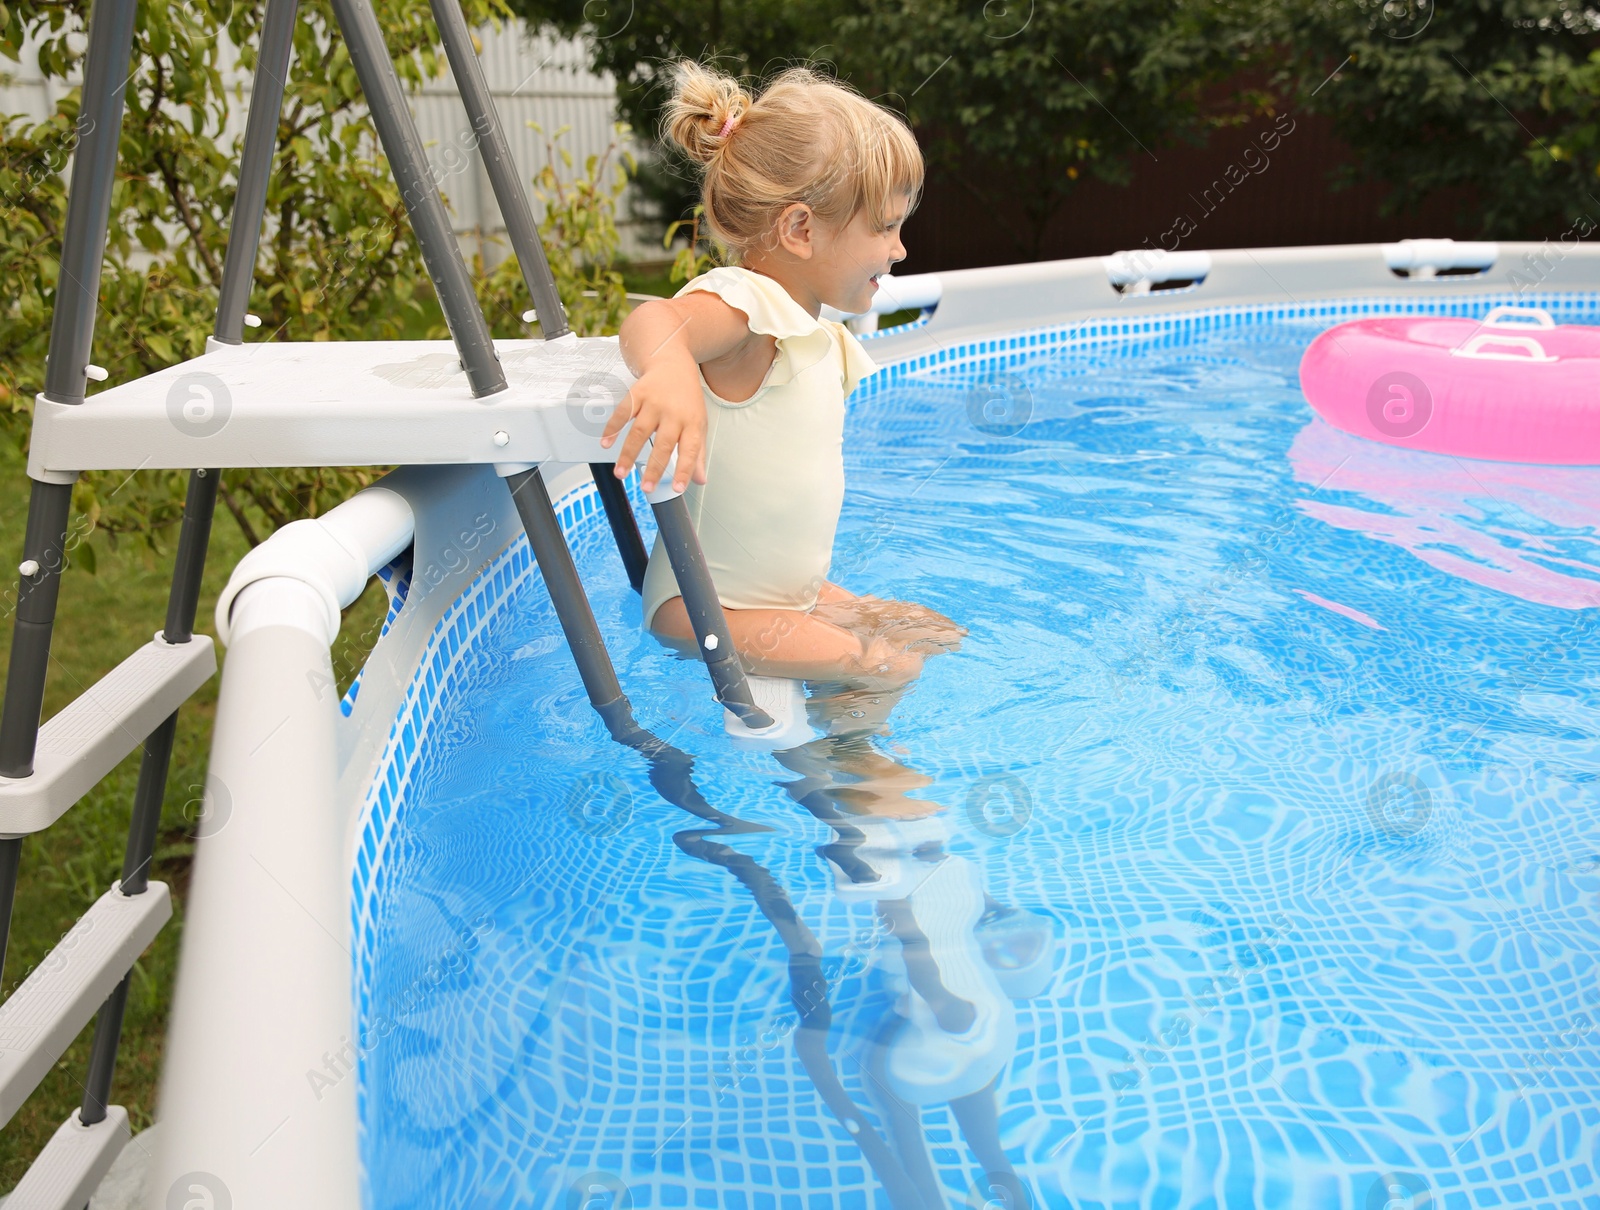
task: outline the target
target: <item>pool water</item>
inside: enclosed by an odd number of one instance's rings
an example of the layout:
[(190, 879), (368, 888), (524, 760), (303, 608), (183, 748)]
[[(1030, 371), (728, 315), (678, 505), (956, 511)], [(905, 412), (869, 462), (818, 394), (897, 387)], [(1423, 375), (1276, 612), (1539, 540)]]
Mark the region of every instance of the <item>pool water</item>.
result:
[[(369, 1204), (374, 1207), (1357, 1207), (1600, 1206), (1600, 469), (1499, 466), (1377, 446), (1336, 432), (1314, 417), (1297, 388), (1299, 354), (1328, 321), (1258, 321), (1198, 335), (1057, 350), (1021, 367), (979, 362), (915, 375), (851, 402), (847, 493), (832, 578), (848, 588), (931, 605), (970, 632), (898, 700), (834, 702), (835, 737), (787, 760), (733, 746), (701, 670), (640, 635), (640, 612), (599, 515), (581, 525), (573, 549), (637, 718), (671, 749), (657, 764), (612, 741), (586, 701), (540, 582), (526, 577), (443, 697), (395, 815), (382, 881), (370, 905), (376, 961), (363, 990), (369, 1041), (360, 1071)], [(885, 822), (911, 799), (944, 808), (922, 823)]]

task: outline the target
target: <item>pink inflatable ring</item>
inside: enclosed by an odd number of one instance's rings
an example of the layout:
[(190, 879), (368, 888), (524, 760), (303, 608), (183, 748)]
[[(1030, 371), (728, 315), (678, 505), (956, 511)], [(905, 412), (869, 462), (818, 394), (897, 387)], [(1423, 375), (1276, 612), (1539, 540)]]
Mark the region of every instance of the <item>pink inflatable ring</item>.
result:
[(1309, 403), (1325, 420), (1346, 433), (1398, 446), (1492, 461), (1576, 465), (1600, 464), (1600, 327), (1555, 324), (1548, 313), (1537, 308), (1496, 307), (1482, 321), (1420, 316), (1375, 318), (1341, 324), (1320, 334), (1306, 351), (1300, 365), (1300, 382)]

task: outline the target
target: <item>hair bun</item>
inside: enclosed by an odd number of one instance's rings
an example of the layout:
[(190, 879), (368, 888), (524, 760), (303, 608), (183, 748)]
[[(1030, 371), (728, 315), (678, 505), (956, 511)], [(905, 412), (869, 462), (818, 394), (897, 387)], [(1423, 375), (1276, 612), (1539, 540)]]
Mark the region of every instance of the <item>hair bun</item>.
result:
[(706, 165), (726, 142), (722, 132), (729, 121), (737, 122), (752, 104), (752, 98), (734, 78), (709, 70), (690, 60), (680, 60), (674, 67), (674, 93), (665, 110), (664, 127), (666, 137), (681, 147), (689, 157)]
[(863, 213), (876, 231), (888, 231), (891, 212), (902, 222), (920, 195), (924, 173), (923, 156), (905, 120), (834, 79), (806, 66), (789, 67), (764, 84), (757, 100), (734, 79), (686, 59), (671, 65), (673, 92), (664, 110), (662, 136), (699, 164), (701, 206), (711, 237), (736, 264), (760, 248), (773, 248), (778, 221), (787, 206), (804, 203), (822, 226), (837, 229)]

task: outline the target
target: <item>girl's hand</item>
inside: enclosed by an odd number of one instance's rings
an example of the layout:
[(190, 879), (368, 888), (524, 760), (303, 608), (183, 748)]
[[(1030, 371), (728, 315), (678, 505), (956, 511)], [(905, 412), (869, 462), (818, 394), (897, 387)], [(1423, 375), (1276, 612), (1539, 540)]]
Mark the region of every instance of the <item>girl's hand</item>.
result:
[(913, 650), (928, 654), (957, 650), (968, 633), (966, 629), (939, 612), (912, 602), (886, 601), (880, 609), (878, 633)]
[(868, 637), (861, 640), (862, 654), (856, 659), (847, 662), (846, 675), (852, 680), (865, 687), (891, 688), (909, 683), (920, 675), (924, 662), (924, 655), (879, 637)]
[(744, 346), (753, 339), (746, 316), (713, 293), (697, 290), (681, 297), (644, 302), (623, 320), (619, 348), (636, 381), (603, 430), (600, 445), (608, 450), (629, 420), (634, 421), (616, 459), (617, 477), (626, 477), (647, 440), (654, 437), (653, 449), (640, 480), (645, 491), (654, 490), (676, 450), (678, 457), (672, 487), (681, 493), (691, 480), (705, 484), (704, 448), (707, 423), (698, 367)]
[(637, 381), (618, 405), (602, 433), (601, 446), (609, 449), (624, 426), (633, 421), (616, 459), (615, 475), (625, 479), (648, 439), (655, 438), (649, 458), (641, 474), (641, 487), (646, 491), (654, 491), (676, 448), (678, 456), (672, 485), (675, 492), (682, 493), (691, 479), (700, 485), (706, 482), (704, 452), (707, 424), (704, 400), (693, 368), (687, 376), (680, 368), (657, 361)]

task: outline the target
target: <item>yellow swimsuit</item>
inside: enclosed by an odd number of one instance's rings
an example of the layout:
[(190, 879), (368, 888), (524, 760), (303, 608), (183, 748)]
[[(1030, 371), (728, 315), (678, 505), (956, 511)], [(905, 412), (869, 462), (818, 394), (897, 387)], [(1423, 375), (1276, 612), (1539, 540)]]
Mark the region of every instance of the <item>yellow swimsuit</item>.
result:
[[(776, 356), (761, 386), (749, 400), (733, 403), (719, 397), (700, 379), (707, 410), (707, 485), (690, 485), (684, 495), (721, 602), (727, 608), (812, 609), (827, 574), (844, 491), (842, 444), (845, 400), (860, 380), (877, 368), (854, 335), (841, 323), (813, 318), (776, 280), (742, 267), (719, 267), (691, 280), (677, 294), (708, 290), (748, 316), (750, 331), (777, 338)], [(646, 627), (661, 604), (680, 593), (659, 537), (652, 552), (642, 591)]]

